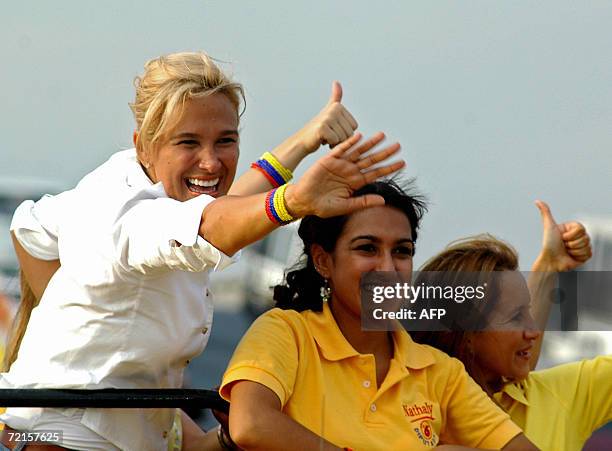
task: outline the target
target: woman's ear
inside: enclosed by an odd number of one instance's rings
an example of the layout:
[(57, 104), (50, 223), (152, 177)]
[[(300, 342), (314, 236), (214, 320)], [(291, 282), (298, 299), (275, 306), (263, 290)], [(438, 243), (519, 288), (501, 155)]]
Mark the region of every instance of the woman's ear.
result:
[(331, 256), (328, 252), (324, 250), (322, 246), (318, 244), (311, 244), (311, 254), (312, 258), (315, 268), (320, 275), (325, 279), (329, 278), (331, 274), (330, 267)]
[[(133, 143), (136, 150), (138, 159), (144, 168), (148, 170), (150, 167), (150, 163), (145, 153), (139, 140), (139, 133), (135, 130), (133, 133)], [(147, 174), (150, 176), (152, 174)]]

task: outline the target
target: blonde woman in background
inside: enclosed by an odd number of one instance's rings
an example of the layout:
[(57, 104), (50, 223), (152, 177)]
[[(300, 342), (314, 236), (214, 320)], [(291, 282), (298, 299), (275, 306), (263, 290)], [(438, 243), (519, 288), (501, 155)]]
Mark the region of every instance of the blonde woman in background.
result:
[[(433, 346), (461, 360), (472, 377), (510, 416), (532, 442), (542, 450), (580, 450), (593, 432), (612, 419), (612, 356), (600, 356), (593, 359), (561, 365), (533, 372), (538, 359), (542, 336), (535, 326), (532, 314), (546, 318), (549, 310), (533, 303), (542, 303), (541, 293), (549, 292), (555, 286), (550, 282), (555, 273), (575, 269), (591, 257), (590, 239), (583, 226), (575, 222), (557, 224), (545, 203), (539, 202), (544, 228), (542, 249), (532, 269), (529, 285), (533, 300), (529, 303), (528, 288), (518, 271), (518, 256), (511, 246), (489, 235), (476, 236), (453, 243), (422, 266), (421, 271), (451, 271), (492, 273), (499, 271), (499, 283), (495, 288), (497, 295), (491, 301), (492, 313), (484, 315), (490, 329), (478, 331), (420, 332), (411, 334), (415, 341)], [(465, 302), (462, 306), (461, 313), (467, 317), (483, 316), (477, 304)]]
[[(31, 287), (33, 303), (22, 306), (12, 350), (8, 355), (8, 370), (0, 379), (4, 388), (180, 388), (185, 365), (203, 350), (210, 335), (212, 308), (207, 275), (231, 264), (237, 251), (290, 220), (310, 213), (325, 217), (384, 203), (378, 195), (359, 199), (349, 197), (356, 188), (403, 167), (403, 162), (387, 163), (387, 159), (400, 149), (397, 143), (363, 157), (384, 138), (381, 133), (360, 144), (360, 134), (353, 134), (357, 124), (341, 103), (341, 87), (335, 82), (329, 104), (306, 126), (260, 161), (232, 187), (239, 153), (239, 112), (243, 87), (229, 79), (204, 53), (178, 53), (150, 60), (136, 84), (134, 149), (119, 152), (86, 176), (70, 191), (22, 204), (16, 211), (11, 228), (23, 273)], [(80, 450), (165, 450), (175, 410), (8, 408), (1, 420), (16, 431), (63, 430), (62, 447)], [(323, 143), (337, 146), (313, 165), (296, 184), (286, 185), (293, 167)], [(24, 444), (8, 440), (6, 433), (1, 440), (10, 449)], [(371, 166), (382, 161), (385, 165), (371, 170)]]

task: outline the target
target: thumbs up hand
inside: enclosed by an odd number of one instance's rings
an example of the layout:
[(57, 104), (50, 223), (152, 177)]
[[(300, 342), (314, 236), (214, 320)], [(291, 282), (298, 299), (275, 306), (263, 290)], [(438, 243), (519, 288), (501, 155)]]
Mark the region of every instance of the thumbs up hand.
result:
[(333, 81), (331, 94), (327, 103), (322, 110), (301, 129), (294, 137), (300, 145), (304, 153), (307, 154), (314, 152), (323, 144), (328, 144), (332, 147), (352, 136), (358, 125), (356, 121), (348, 110), (342, 104), (342, 88), (339, 82)]
[(543, 226), (542, 247), (533, 269), (536, 270), (554, 271), (559, 272), (573, 270), (587, 261), (592, 255), (592, 250), (588, 233), (582, 224), (578, 222), (567, 222), (558, 224), (553, 217), (549, 207), (545, 202), (537, 200), (536, 205), (540, 212)]

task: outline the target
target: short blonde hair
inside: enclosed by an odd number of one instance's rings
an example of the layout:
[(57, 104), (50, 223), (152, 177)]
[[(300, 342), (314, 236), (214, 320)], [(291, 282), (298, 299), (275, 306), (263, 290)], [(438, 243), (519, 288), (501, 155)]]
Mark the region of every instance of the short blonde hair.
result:
[(518, 255), (515, 249), (509, 244), (489, 234), (482, 234), (457, 240), (449, 244), (443, 251), (426, 261), (420, 269), (422, 271), (448, 271), (481, 272), (502, 271), (506, 270), (513, 271), (518, 269)]
[(136, 90), (135, 102), (129, 104), (136, 121), (138, 136), (136, 145), (139, 150), (143, 150), (158, 141), (163, 134), (174, 127), (180, 119), (185, 102), (190, 99), (207, 96), (216, 93), (224, 93), (235, 107), (237, 116), (241, 101), (244, 105), (244, 91), (242, 85), (233, 81), (219, 69), (211, 57), (202, 52), (181, 52), (158, 57), (147, 62), (142, 76), (136, 77), (134, 83)]

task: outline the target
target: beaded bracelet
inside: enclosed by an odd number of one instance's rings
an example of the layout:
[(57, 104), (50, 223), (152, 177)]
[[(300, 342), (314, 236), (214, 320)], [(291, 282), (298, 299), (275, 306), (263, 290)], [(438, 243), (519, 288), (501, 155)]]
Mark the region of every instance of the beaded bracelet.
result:
[(274, 155), (269, 152), (265, 152), (261, 158), (266, 161), (273, 166), (276, 171), (282, 176), (286, 184), (293, 178), (293, 174), (291, 170), (282, 165)]
[(267, 216), (273, 223), (283, 225), (290, 223), (296, 219), (287, 210), (284, 196), (288, 185), (284, 183), (283, 185), (268, 192), (265, 201), (265, 208)]
[(217, 437), (218, 443), (223, 450), (227, 450), (231, 451), (239, 449), (235, 444), (231, 438), (226, 433), (223, 427), (220, 424), (217, 429)]
[(269, 152), (265, 152), (259, 160), (251, 164), (251, 168), (255, 169), (260, 171), (272, 185), (274, 187), (278, 187), (290, 181), (293, 177), (292, 171), (286, 168)]

